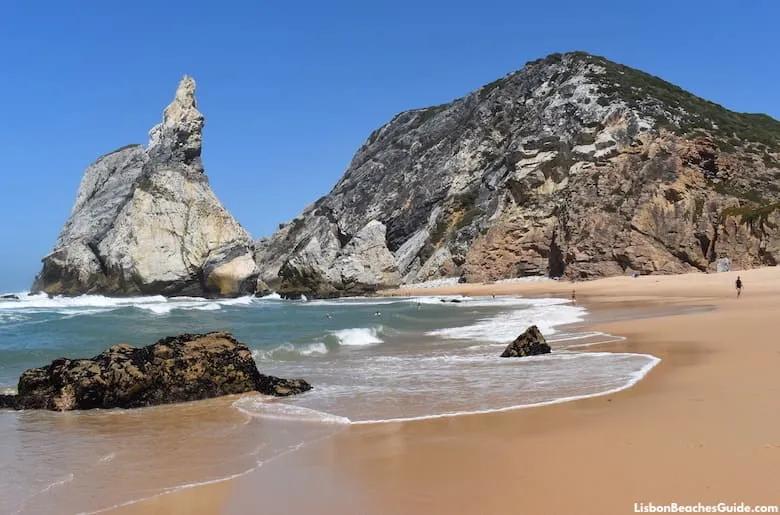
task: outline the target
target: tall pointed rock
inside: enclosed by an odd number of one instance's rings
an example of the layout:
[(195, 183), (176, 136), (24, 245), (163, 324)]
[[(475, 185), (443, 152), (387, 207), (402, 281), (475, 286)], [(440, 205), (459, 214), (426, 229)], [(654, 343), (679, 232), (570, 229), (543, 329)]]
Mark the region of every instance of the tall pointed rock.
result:
[(197, 109), (194, 80), (186, 75), (180, 83), (174, 99), (164, 112), (162, 122), (151, 129), (149, 146), (131, 145), (107, 154), (88, 167), (82, 180), (76, 202), (52, 252), (43, 259), (43, 268), (33, 284), (33, 291), (70, 295), (93, 293), (114, 295), (156, 294), (175, 295), (233, 296), (254, 292), (258, 272), (253, 259), (253, 244), (249, 235), (225, 209), (211, 190), (201, 162), (203, 116)]

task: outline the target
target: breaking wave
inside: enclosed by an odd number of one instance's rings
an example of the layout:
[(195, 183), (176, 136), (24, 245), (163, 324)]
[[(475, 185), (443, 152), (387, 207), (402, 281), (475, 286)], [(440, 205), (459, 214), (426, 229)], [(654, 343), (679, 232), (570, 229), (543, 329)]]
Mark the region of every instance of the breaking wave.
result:
[(331, 424), (347, 424), (352, 423), (348, 418), (320, 411), (313, 409), (275, 401), (270, 398), (263, 396), (253, 396), (249, 397), (244, 397), (234, 402), (233, 406), (242, 412), (250, 416), (274, 420)]
[(354, 328), (332, 331), (331, 335), (336, 338), (340, 345), (349, 346), (368, 346), (383, 343), (383, 341), (379, 336), (383, 328), (382, 327), (362, 328)]
[(229, 306), (248, 306), (256, 302), (255, 297), (250, 296), (228, 299), (210, 299), (195, 297), (165, 297), (160, 295), (150, 296), (124, 297), (110, 297), (99, 295), (83, 295), (71, 297), (59, 296), (49, 296), (45, 294), (18, 293), (17, 299), (0, 299), (0, 323), (6, 322), (19, 321), (25, 313), (36, 313), (53, 312), (58, 314), (69, 315), (101, 313), (126, 308), (133, 308), (159, 315), (166, 315), (176, 310), (193, 311), (216, 311)]
[(263, 360), (275, 360), (294, 359), (301, 356), (321, 355), (329, 353), (328, 347), (322, 342), (315, 342), (309, 344), (296, 346), (290, 343), (283, 344), (268, 350), (264, 350), (256, 349), (252, 351), (253, 358)]

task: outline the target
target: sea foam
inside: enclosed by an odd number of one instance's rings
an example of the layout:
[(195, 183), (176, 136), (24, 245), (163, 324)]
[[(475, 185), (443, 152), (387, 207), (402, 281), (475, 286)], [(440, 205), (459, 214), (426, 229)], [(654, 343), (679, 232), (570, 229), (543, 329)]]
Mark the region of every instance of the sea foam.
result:
[(83, 295), (71, 297), (59, 296), (50, 297), (45, 294), (39, 294), (19, 293), (19, 300), (0, 300), (0, 322), (14, 320), (10, 313), (39, 313), (52, 312), (65, 315), (102, 313), (123, 308), (131, 308), (138, 309), (158, 315), (166, 315), (175, 310), (216, 311), (228, 306), (249, 306), (255, 302), (255, 298), (251, 296), (227, 299), (210, 299), (195, 297), (165, 297), (160, 295), (150, 296), (124, 297), (110, 297), (99, 295)]
[(282, 344), (267, 350), (256, 349), (251, 352), (254, 359), (265, 360), (294, 359), (301, 356), (323, 355), (328, 353), (329, 349), (323, 342), (313, 342), (313, 343), (301, 345), (294, 345), (290, 343)]
[(331, 424), (348, 424), (351, 422), (348, 418), (331, 414), (313, 409), (280, 402), (268, 397), (259, 395), (257, 396), (244, 397), (232, 403), (234, 407), (244, 413), (253, 417), (275, 420)]
[(379, 336), (382, 329), (381, 327), (357, 328), (352, 328), (333, 331), (331, 333), (338, 341), (340, 345), (349, 346), (368, 346), (383, 343), (383, 341)]
[(504, 300), (494, 299), (486, 299), (469, 302), (468, 305), (475, 306), (503, 305), (523, 307), (523, 309), (515, 309), (511, 311), (485, 317), (471, 324), (457, 327), (437, 329), (426, 333), (429, 335), (453, 339), (488, 341), (501, 343), (513, 341), (523, 330), (532, 325), (537, 325), (544, 335), (552, 335), (557, 333), (557, 326), (579, 322), (583, 321), (586, 313), (584, 308), (572, 305), (569, 301), (561, 299), (508, 299)]

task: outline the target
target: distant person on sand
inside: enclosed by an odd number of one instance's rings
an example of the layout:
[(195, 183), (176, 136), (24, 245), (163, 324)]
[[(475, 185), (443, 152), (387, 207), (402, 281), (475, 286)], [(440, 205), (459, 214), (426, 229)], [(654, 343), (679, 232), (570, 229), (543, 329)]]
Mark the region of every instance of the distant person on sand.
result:
[(741, 297), (741, 293), (743, 286), (743, 284), (740, 276), (738, 276), (735, 283), (736, 288), (737, 292), (737, 298)]
[(572, 303), (576, 303), (576, 293), (575, 289), (573, 289), (571, 295), (571, 301)]

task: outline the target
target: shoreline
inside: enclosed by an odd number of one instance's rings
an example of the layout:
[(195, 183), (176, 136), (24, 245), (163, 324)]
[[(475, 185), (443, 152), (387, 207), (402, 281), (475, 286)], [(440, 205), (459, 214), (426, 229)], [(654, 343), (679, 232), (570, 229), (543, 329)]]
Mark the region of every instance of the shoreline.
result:
[[(556, 332), (567, 329), (582, 329), (586, 332), (574, 332), (572, 337), (549, 341), (584, 340), (597, 336), (609, 339), (560, 347), (556, 351), (572, 351), (578, 353), (641, 356), (651, 360), (621, 386), (593, 393), (557, 398), (551, 400), (493, 408), (408, 417), (370, 420), (352, 420), (325, 412), (319, 413), (334, 418), (344, 418), (345, 422), (322, 422), (327, 425), (334, 424), (348, 430), (352, 427), (420, 423), (455, 418), (492, 415), (557, 405), (615, 394), (631, 388), (644, 379), (662, 360), (654, 355), (612, 351), (591, 350), (590, 347), (615, 343), (625, 340), (622, 336), (596, 331), (586, 331), (593, 325), (590, 320), (593, 312), (584, 306), (586, 310), (586, 319), (556, 326)], [(165, 503), (162, 511), (151, 507), (153, 513), (163, 513), (176, 512), (176, 508), (168, 505), (163, 499), (181, 494), (188, 495), (193, 489), (199, 492), (201, 488), (220, 488), (221, 483), (229, 483), (252, 474), (271, 462), (333, 437), (334, 435), (329, 435), (310, 441), (302, 442), (295, 448), (274, 456), (252, 468), (225, 477), (208, 479), (192, 483), (179, 485), (147, 497), (124, 502), (86, 513), (92, 514), (103, 513), (125, 513), (126, 509), (131, 513), (149, 513), (147, 504)], [(425, 295), (414, 293), (410, 298), (439, 296), (439, 294)], [(199, 508), (188, 505), (186, 512), (189, 513)], [(549, 298), (549, 295), (541, 295), (540, 298)], [(505, 344), (495, 344), (500, 347)]]
[[(775, 481), (780, 471), (780, 415), (775, 407), (780, 390), (775, 379), (780, 353), (773, 337), (780, 329), (775, 310), (780, 299), (780, 269), (769, 268), (740, 272), (612, 279), (575, 284), (577, 296), (595, 316), (584, 324), (588, 329), (623, 336), (626, 340), (595, 344), (598, 351), (649, 353), (664, 360), (633, 386), (611, 394), (529, 409), (416, 421), (352, 426), (316, 444), (278, 460), (275, 467), (262, 468), (236, 480), (169, 494), (130, 506), (115, 513), (239, 513), (262, 504), (264, 513), (296, 512), (308, 509), (320, 513), (418, 513), (433, 511), (458, 513), (567, 512), (590, 513), (628, 513), (635, 502), (745, 502), (749, 504), (777, 504), (780, 500)], [(483, 292), (529, 295), (566, 295), (572, 283), (487, 285), (459, 285), (458, 293), (476, 295)], [(599, 313), (629, 303), (639, 309), (630, 318), (599, 322)], [(743, 298), (736, 302), (731, 284), (738, 273), (747, 284)], [(651, 313), (660, 306), (680, 312), (644, 317), (641, 310)], [(425, 289), (424, 295), (442, 295), (453, 289)]]

